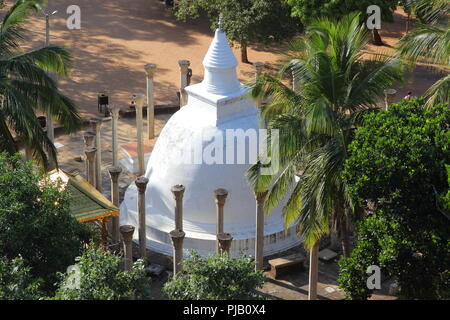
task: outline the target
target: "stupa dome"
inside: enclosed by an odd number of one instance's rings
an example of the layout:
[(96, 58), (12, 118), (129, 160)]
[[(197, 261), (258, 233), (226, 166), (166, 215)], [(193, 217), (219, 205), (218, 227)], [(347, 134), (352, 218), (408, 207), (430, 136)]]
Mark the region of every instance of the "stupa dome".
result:
[[(203, 62), (205, 69), (205, 77), (202, 82), (185, 88), (188, 95), (188, 103), (171, 117), (161, 132), (148, 162), (145, 175), (149, 180), (146, 192), (146, 205), (147, 245), (150, 249), (168, 255), (172, 255), (172, 246), (169, 232), (176, 228), (174, 215), (175, 201), (170, 187), (180, 184), (185, 186), (183, 205), (183, 229), (186, 234), (184, 241), (184, 250), (194, 249), (203, 255), (215, 252), (216, 230), (216, 206), (213, 190), (220, 188), (228, 190), (224, 216), (224, 231), (232, 234), (233, 240), (230, 254), (237, 255), (242, 251), (253, 256), (254, 250), (256, 204), (255, 197), (244, 174), (250, 166), (250, 139), (234, 139), (231, 146), (225, 137), (231, 132), (250, 133), (259, 131), (259, 111), (252, 100), (248, 98), (248, 89), (241, 84), (237, 78), (236, 71), (237, 61), (229, 45), (224, 30), (218, 29)], [(301, 243), (292, 225), (286, 232), (283, 223), (280, 207), (274, 209), (265, 221), (265, 235), (264, 254), (267, 255), (286, 250)], [(138, 228), (137, 191), (133, 183), (127, 190), (121, 208), (120, 225), (131, 224)], [(244, 149), (245, 161), (240, 161), (238, 153)], [(138, 238), (137, 231), (133, 237)]]

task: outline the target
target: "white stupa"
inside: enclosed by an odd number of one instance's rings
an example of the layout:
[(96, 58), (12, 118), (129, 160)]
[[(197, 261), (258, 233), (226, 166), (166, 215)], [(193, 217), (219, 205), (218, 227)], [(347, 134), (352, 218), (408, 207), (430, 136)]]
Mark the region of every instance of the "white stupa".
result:
[[(225, 204), (224, 223), (224, 231), (232, 234), (233, 240), (231, 254), (236, 255), (242, 252), (254, 256), (255, 240), (255, 217), (256, 207), (255, 198), (245, 176), (245, 172), (251, 165), (247, 156), (245, 164), (222, 164), (219, 159), (226, 159), (227, 148), (226, 143), (210, 153), (215, 160), (198, 158), (198, 150), (211, 151), (211, 143), (214, 137), (225, 136), (226, 129), (253, 129), (257, 132), (259, 128), (259, 112), (253, 101), (248, 98), (248, 90), (237, 80), (236, 67), (238, 63), (227, 41), (225, 32), (219, 28), (204, 59), (205, 75), (203, 82), (187, 87), (188, 103), (171, 117), (161, 132), (147, 165), (145, 175), (149, 180), (146, 192), (146, 220), (147, 248), (168, 255), (172, 255), (172, 246), (169, 232), (175, 229), (174, 213), (175, 201), (171, 192), (171, 187), (178, 184), (184, 185), (186, 189), (183, 202), (183, 228), (186, 235), (184, 242), (184, 251), (192, 249), (204, 255), (215, 252), (216, 230), (216, 208), (213, 190), (220, 188), (227, 189), (229, 193)], [(280, 207), (273, 210), (265, 222), (264, 254), (269, 255), (283, 251), (299, 244), (300, 240), (296, 235), (294, 226), (285, 231)], [(120, 225), (131, 224), (138, 229), (137, 190), (135, 184), (130, 184), (121, 207)], [(231, 149), (235, 152), (240, 147), (249, 148), (248, 143), (241, 140)], [(192, 156), (191, 160), (186, 161), (186, 156)], [(133, 236), (138, 240), (138, 231)]]

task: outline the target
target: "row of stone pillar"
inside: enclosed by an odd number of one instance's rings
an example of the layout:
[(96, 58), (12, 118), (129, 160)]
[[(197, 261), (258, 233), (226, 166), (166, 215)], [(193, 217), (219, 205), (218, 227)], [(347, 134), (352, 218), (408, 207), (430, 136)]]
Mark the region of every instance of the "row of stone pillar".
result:
[[(182, 271), (183, 249), (183, 245), (185, 234), (183, 227), (183, 200), (185, 189), (184, 185), (175, 185), (171, 189), (175, 202), (175, 229), (169, 233), (172, 241), (173, 249), (173, 264), (174, 276)], [(224, 206), (228, 195), (228, 191), (224, 189), (216, 189), (214, 192), (217, 211), (217, 232), (216, 249), (218, 253), (229, 253), (233, 238), (231, 234), (224, 231)], [(146, 216), (145, 193), (148, 182), (148, 178), (140, 177), (135, 181), (138, 191), (138, 217), (139, 224), (138, 228), (139, 238), (140, 258), (146, 260)], [(265, 212), (264, 207), (267, 191), (256, 195), (257, 208), (256, 213), (256, 238), (255, 253), (256, 270), (262, 270), (263, 266), (263, 249), (264, 227), (264, 220)], [(132, 260), (131, 255), (131, 246), (132, 238), (135, 228), (129, 225), (119, 227), (124, 241), (125, 263), (126, 267), (131, 267)], [(118, 168), (110, 168), (110, 172), (115, 180), (121, 171), (114, 170)]]
[[(145, 96), (142, 94), (132, 95), (136, 103), (136, 117), (138, 148), (139, 178), (135, 181), (138, 191), (139, 232), (140, 257), (145, 260), (146, 256), (146, 232), (145, 191), (149, 179), (142, 176), (145, 170), (143, 144), (143, 109)], [(89, 183), (93, 185), (102, 193), (101, 156), (101, 132), (102, 120), (98, 118), (91, 119), (92, 131), (86, 132), (84, 136), (86, 160), (86, 170)], [(183, 229), (182, 201), (184, 192), (184, 186), (178, 185), (171, 188), (176, 202), (175, 213), (175, 229), (170, 233), (174, 249), (174, 269), (177, 274), (181, 269), (181, 264), (183, 248), (183, 240), (185, 236)], [(111, 201), (115, 206), (119, 206), (119, 194), (118, 181), (122, 170), (119, 166), (118, 159), (118, 140), (117, 135), (119, 111), (119, 107), (112, 107), (111, 111), (112, 121), (112, 140), (113, 166), (108, 168), (111, 181)], [(224, 232), (224, 207), (228, 192), (224, 189), (216, 189), (215, 194), (217, 209), (217, 237), (216, 252), (229, 252), (232, 240), (231, 234)], [(148, 139), (154, 138), (154, 114), (153, 81), (156, 64), (149, 64), (144, 67), (147, 77), (147, 101)], [(179, 60), (181, 78), (180, 83), (180, 107), (187, 105), (187, 95), (184, 89), (189, 85), (192, 72), (189, 68), (190, 62), (186, 60)], [(259, 233), (263, 238), (264, 215), (260, 216), (261, 206), (257, 205), (257, 228), (256, 255), (257, 269), (262, 268), (262, 240), (259, 241)], [(131, 226), (124, 226), (127, 228), (119, 228), (119, 217), (114, 217), (112, 223), (112, 238), (114, 243), (118, 243), (120, 239), (119, 232), (125, 230), (128, 235), (132, 231)], [(257, 78), (262, 72), (264, 63), (254, 63)], [(124, 250), (129, 251), (126, 244)], [(259, 99), (256, 105), (260, 106)]]

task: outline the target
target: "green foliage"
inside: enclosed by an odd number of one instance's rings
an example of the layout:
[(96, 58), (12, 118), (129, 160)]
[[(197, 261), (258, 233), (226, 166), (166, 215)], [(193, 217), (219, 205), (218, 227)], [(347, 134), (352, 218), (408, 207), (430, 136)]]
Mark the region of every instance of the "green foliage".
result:
[(423, 63), (427, 63), (430, 67), (438, 69), (447, 75), (440, 79), (429, 88), (423, 96), (427, 99), (426, 106), (429, 108), (438, 103), (450, 106), (450, 76), (447, 71), (450, 65), (450, 2), (445, 0), (410, 0), (415, 11), (421, 18), (422, 23), (417, 23), (414, 29), (409, 32), (402, 37), (399, 42), (398, 51), (400, 55), (414, 65), (419, 61)]
[(113, 254), (100, 248), (96, 248), (92, 243), (89, 249), (84, 252), (82, 256), (76, 259), (75, 269), (64, 274), (60, 274), (61, 280), (58, 285), (55, 299), (60, 300), (117, 300), (134, 298), (135, 299), (148, 299), (150, 296), (150, 279), (146, 277), (144, 262), (141, 260), (136, 261), (130, 271), (122, 271), (121, 266), (121, 257)]
[(30, 14), (39, 12), (39, 1), (29, 0), (18, 0), (7, 12), (3, 14), (0, 29), (0, 150), (13, 154), (19, 150), (15, 140), (21, 141), (31, 152), (35, 160), (39, 161), (42, 165), (48, 166), (48, 156), (57, 163), (56, 150), (52, 142), (47, 136), (36, 117), (37, 112), (49, 114), (55, 119), (69, 132), (74, 132), (81, 127), (81, 119), (74, 103), (59, 90), (56, 82), (50, 73), (63, 77), (68, 75), (72, 64), (70, 53), (66, 50), (57, 46), (50, 46), (30, 51), (24, 51), (20, 44), (26, 40), (27, 33), (23, 25)]
[(262, 297), (255, 290), (263, 286), (264, 278), (262, 271), (254, 272), (255, 265), (248, 257), (232, 258), (227, 254), (221, 255), (217, 254), (204, 259), (197, 252), (191, 252), (191, 257), (187, 259), (183, 260), (183, 273), (173, 278), (165, 284), (163, 291), (171, 300), (228, 300), (257, 299)]
[(31, 274), (36, 277), (41, 278), (45, 281), (44, 286), (46, 290), (50, 290), (56, 279), (55, 273), (66, 269), (81, 252), (82, 246), (92, 237), (92, 230), (87, 226), (76, 221), (70, 214), (69, 207), (70, 195), (66, 192), (60, 190), (59, 186), (53, 183), (44, 175), (34, 171), (31, 163), (23, 163), (20, 159), (20, 155), (10, 156), (1, 152), (0, 157), (0, 255), (4, 256), (9, 259), (13, 259), (19, 255), (23, 257), (25, 264), (31, 268)]
[(36, 300), (43, 296), (39, 289), (40, 283), (31, 275), (30, 270), (31, 268), (25, 266), (23, 259), (20, 256), (9, 261), (5, 258), (0, 258), (0, 300)]
[[(264, 74), (257, 81), (252, 90), (253, 97), (263, 96), (269, 98), (274, 103), (263, 108), (262, 113), (268, 129), (279, 129), (279, 170), (271, 175), (261, 174), (261, 163), (252, 166), (248, 172), (249, 181), (258, 192), (270, 189), (267, 202), (268, 211), (274, 208), (289, 194), (289, 199), (283, 209), (285, 227), (296, 223), (307, 248), (310, 249), (323, 235), (328, 233), (331, 223), (341, 226), (351, 219), (351, 214), (356, 211), (348, 195), (346, 183), (340, 176), (347, 156), (347, 147), (354, 135), (354, 128), (360, 126), (364, 115), (378, 109), (377, 102), (383, 99), (385, 90), (396, 80), (402, 80), (399, 60), (376, 57), (370, 61), (362, 58), (363, 50), (368, 42), (368, 30), (359, 23), (359, 14), (350, 14), (339, 20), (323, 18), (315, 21), (306, 28), (305, 36), (294, 43), (290, 63), (281, 70), (278, 79)], [(282, 77), (287, 74), (295, 77), (295, 91), (285, 85)], [(302, 172), (301, 178), (292, 190), (295, 176)]]
[(301, 22), (306, 25), (315, 19), (320, 17), (339, 18), (355, 11), (360, 13), (362, 17), (366, 16), (367, 8), (372, 5), (377, 5), (381, 8), (382, 20), (387, 21), (392, 21), (393, 17), (393, 13), (398, 3), (398, 0), (287, 0), (287, 2), (292, 8), (292, 15), (300, 18)]
[(450, 262), (450, 214), (439, 200), (448, 195), (449, 187), (447, 168), (450, 162), (450, 110), (446, 107), (438, 105), (429, 110), (424, 109), (422, 100), (417, 99), (413, 101), (404, 101), (390, 106), (389, 110), (366, 116), (364, 126), (357, 130), (355, 138), (349, 148), (349, 157), (345, 165), (344, 176), (348, 182), (350, 195), (360, 204), (373, 209), (374, 213), (359, 223), (358, 232), (358, 240), (350, 258), (340, 260), (341, 271), (339, 277), (339, 283), (350, 299), (364, 299), (371, 295), (364, 280), (368, 277), (365, 273), (367, 267), (374, 264), (379, 266), (384, 277), (395, 276), (401, 288), (401, 297), (411, 299), (446, 299), (450, 297), (449, 283), (450, 275), (448, 269)]
[(446, 107), (439, 105), (428, 111), (423, 108), (423, 100), (417, 99), (411, 102), (405, 100), (391, 106), (388, 111), (369, 115), (365, 118), (365, 125), (357, 131), (356, 137), (349, 148), (350, 157), (347, 162), (344, 175), (350, 185), (349, 190), (351, 195), (360, 202), (367, 201), (375, 203), (382, 203), (387, 207), (390, 201), (395, 208), (403, 207), (422, 212), (430, 208), (435, 208), (436, 200), (436, 194), (446, 193), (448, 188), (448, 176), (445, 164), (450, 164), (450, 132), (448, 128), (450, 121), (450, 110)]
[(175, 12), (177, 19), (185, 20), (189, 18), (198, 18), (202, 12), (206, 12), (211, 20), (213, 29), (217, 27), (219, 14), (223, 14), (223, 28), (226, 32), (229, 39), (243, 44), (247, 44), (253, 42), (259, 42), (266, 43), (272, 41), (279, 41), (293, 36), (296, 32), (300, 31), (300, 26), (295, 20), (290, 17), (290, 8), (283, 1), (261, 0), (182, 0), (176, 5)]

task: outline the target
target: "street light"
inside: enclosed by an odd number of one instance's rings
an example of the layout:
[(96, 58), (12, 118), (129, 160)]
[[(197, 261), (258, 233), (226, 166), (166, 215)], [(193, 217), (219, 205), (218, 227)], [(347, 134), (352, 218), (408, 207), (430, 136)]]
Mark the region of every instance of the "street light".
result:
[[(45, 11), (40, 4), (37, 4), (38, 9), (42, 12), (45, 17), (46, 21), (45, 42), (45, 47), (48, 47), (50, 43), (50, 16), (56, 15), (55, 14), (59, 11), (55, 10), (50, 14)], [(53, 120), (50, 114), (47, 114), (47, 135), (49, 139), (53, 142), (54, 140), (54, 129)]]

